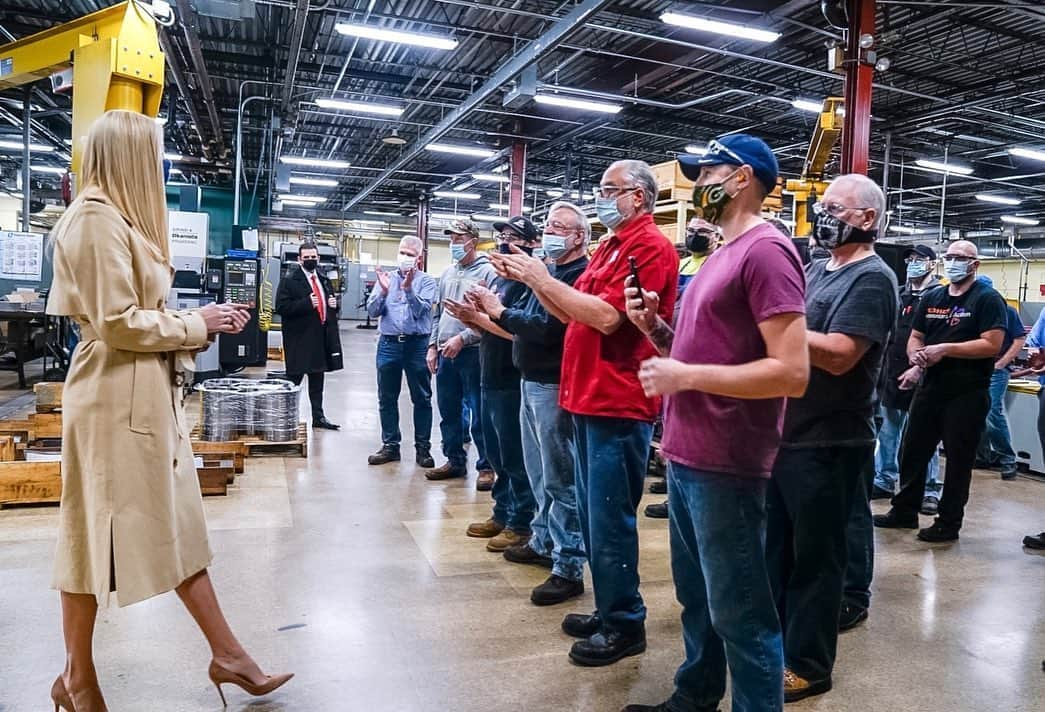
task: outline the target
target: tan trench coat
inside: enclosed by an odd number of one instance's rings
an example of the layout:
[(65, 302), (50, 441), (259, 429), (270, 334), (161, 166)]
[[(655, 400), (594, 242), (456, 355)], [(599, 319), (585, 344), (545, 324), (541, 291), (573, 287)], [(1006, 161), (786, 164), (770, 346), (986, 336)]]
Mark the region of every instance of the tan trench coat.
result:
[(54, 279), (48, 302), (49, 314), (73, 316), (81, 325), (82, 340), (75, 350), (63, 394), (62, 492), (57, 553), (52, 586), (61, 591), (95, 595), (104, 606), (112, 589), (121, 607), (172, 589), (211, 562), (201, 496), (175, 369), (187, 361), (188, 351), (207, 345), (207, 328), (200, 314), (164, 312), (173, 270), (158, 251), (96, 190), (74, 207), (54, 235)]

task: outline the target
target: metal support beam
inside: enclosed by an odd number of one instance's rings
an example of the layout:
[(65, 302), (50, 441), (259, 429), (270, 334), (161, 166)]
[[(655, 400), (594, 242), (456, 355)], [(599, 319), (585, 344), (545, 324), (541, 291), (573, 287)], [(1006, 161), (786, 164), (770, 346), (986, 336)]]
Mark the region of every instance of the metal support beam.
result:
[(885, 137), (885, 142), (882, 175), (882, 189), (887, 201), (886, 206), (888, 210), (888, 199), (890, 184), (890, 164), (892, 156), (892, 150), (893, 136), (892, 132), (886, 132)]
[(158, 35), (159, 43), (167, 61), (167, 66), (170, 70), (176, 87), (185, 105), (201, 143), (206, 148), (207, 143), (202, 134), (203, 123), (192, 97), (194, 96), (193, 89), (184, 73), (177, 59), (176, 48), (168, 35), (168, 31), (165, 27)]
[(456, 124), (500, 89), (523, 69), (554, 50), (576, 32), (582, 29), (585, 23), (603, 8), (611, 4), (612, 0), (583, 0), (571, 12), (554, 22), (544, 35), (532, 42), (502, 65), (477, 91), (462, 102), (459, 107), (450, 112), (408, 149), (403, 152), (397, 161), (345, 204), (344, 210), (350, 209), (368, 196), (396, 172), (413, 161), (424, 149), (427, 144), (437, 140), (451, 130)]
[[(212, 84), (203, 58), (198, 29), (198, 15), (187, 0), (177, 0), (177, 6), (186, 43), (188, 49), (193, 71), (196, 77), (196, 83), (206, 107), (218, 155), (224, 157), (225, 149), (222, 130), (215, 103), (212, 88)], [(185, 98), (191, 102), (193, 98), (189, 95)]]
[(427, 270), (427, 262), (429, 254), (429, 229), (428, 225), (431, 209), (431, 204), (430, 199), (427, 195), (423, 195), (419, 198), (417, 216), (417, 237), (421, 240), (422, 246), (422, 251), (419, 259), (418, 266), (422, 271)]
[(32, 93), (31, 87), (27, 86), (24, 91), (23, 108), (23, 147), (22, 156), (23, 160), (22, 171), (22, 232), (30, 232), (30, 204), (31, 182), (31, 125), (32, 121), (31, 104)]
[(523, 199), (524, 201), (527, 144), (522, 140), (517, 138), (513, 143), (510, 158), (509, 209), (509, 216), (522, 215)]
[(876, 0), (848, 0), (850, 24), (847, 34), (845, 93), (845, 107), (846, 111), (842, 139), (841, 173), (858, 173), (866, 175), (869, 163), (870, 124), (874, 65), (865, 61), (865, 50), (860, 46), (861, 36), (866, 35), (875, 36)]
[(285, 118), (289, 109), (298, 65), (310, 0), (297, 0), (296, 7), (293, 11), (293, 22), (289, 39), (289, 53), (280, 109), (280, 112)]

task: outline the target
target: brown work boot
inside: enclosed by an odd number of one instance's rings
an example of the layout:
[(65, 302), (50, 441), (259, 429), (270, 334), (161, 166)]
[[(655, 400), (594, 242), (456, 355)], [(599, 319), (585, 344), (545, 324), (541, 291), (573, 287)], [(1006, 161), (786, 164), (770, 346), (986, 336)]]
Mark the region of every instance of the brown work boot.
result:
[(491, 518), (483, 522), (478, 522), (470, 524), (465, 532), (469, 537), (482, 538), (491, 538), (500, 534), (504, 529), (504, 525)]
[(784, 695), (786, 703), (798, 701), (808, 697), (825, 693), (831, 689), (832, 683), (830, 676), (824, 680), (814, 681), (807, 680), (797, 675), (788, 668), (784, 670)]
[(437, 468), (428, 471), (424, 474), (427, 480), (434, 481), (465, 477), (467, 473), (465, 465), (454, 465), (448, 462)]
[(479, 470), (476, 485), (476, 491), (490, 491), (494, 484), (496, 477), (493, 470)]
[(489, 540), (486, 547), (488, 551), (500, 553), (513, 546), (519, 546), (527, 544), (531, 534), (519, 534), (509, 529), (505, 529)]

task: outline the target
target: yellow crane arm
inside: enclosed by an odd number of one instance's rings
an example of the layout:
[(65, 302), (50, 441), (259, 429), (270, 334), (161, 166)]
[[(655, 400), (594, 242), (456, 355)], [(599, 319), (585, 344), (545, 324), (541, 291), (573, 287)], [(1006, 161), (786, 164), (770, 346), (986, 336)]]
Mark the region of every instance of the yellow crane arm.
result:
[(785, 191), (794, 196), (794, 215), (795, 225), (794, 236), (799, 237), (810, 235), (811, 225), (808, 216), (808, 202), (811, 196), (822, 196), (828, 185), (824, 180), (824, 170), (832, 152), (841, 135), (844, 119), (844, 99), (839, 97), (830, 97), (825, 100), (808, 148), (802, 176), (798, 179), (786, 180)]

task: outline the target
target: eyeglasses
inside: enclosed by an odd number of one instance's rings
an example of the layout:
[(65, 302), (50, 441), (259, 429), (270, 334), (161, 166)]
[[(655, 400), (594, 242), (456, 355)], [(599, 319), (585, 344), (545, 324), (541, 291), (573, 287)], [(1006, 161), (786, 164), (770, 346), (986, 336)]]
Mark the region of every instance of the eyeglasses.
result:
[(575, 226), (570, 226), (565, 224), (558, 221), (553, 221), (546, 224), (546, 227), (559, 232), (574, 232), (581, 229)]
[(705, 156), (712, 156), (725, 155), (739, 165), (743, 165), (747, 162), (740, 157), (737, 153), (717, 140), (713, 139), (708, 142), (706, 149)]
[(914, 263), (929, 263), (933, 261), (926, 257), (909, 256), (905, 259), (905, 263), (909, 264)]
[(978, 258), (959, 254), (945, 254), (944, 259), (946, 261), (951, 261), (961, 263), (968, 263), (976, 260)]
[(860, 212), (865, 212), (872, 209), (864, 207), (852, 207), (836, 202), (815, 202), (812, 207), (814, 214), (818, 215), (824, 213), (836, 218), (849, 211)]
[(595, 198), (607, 198), (618, 197), (630, 191), (638, 190), (639, 188), (635, 186), (627, 187), (623, 187), (611, 185), (601, 185), (592, 189)]

